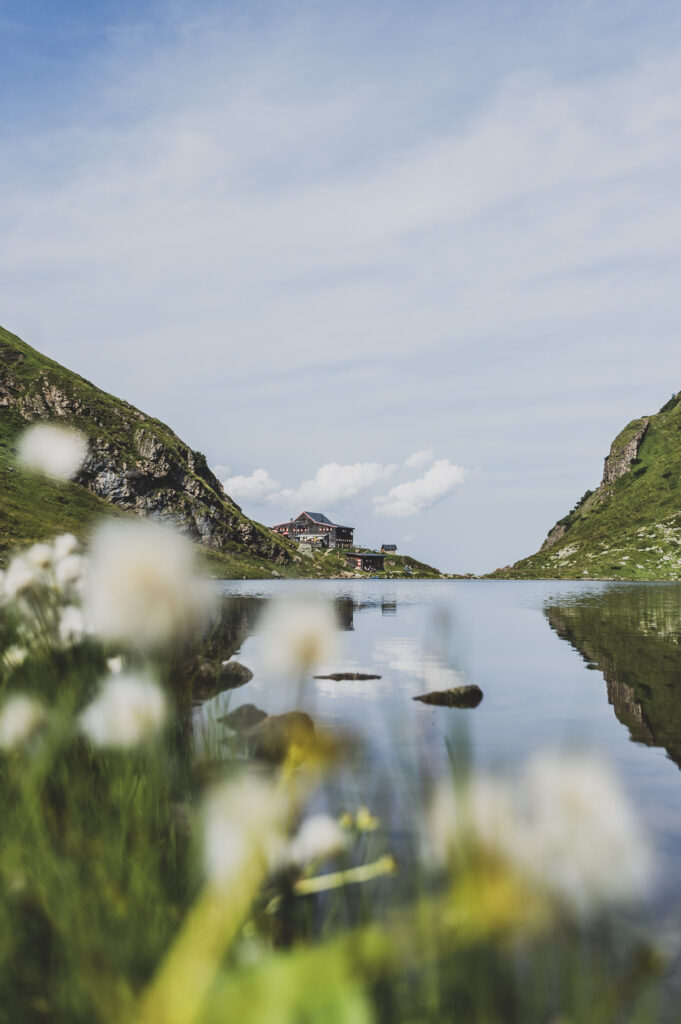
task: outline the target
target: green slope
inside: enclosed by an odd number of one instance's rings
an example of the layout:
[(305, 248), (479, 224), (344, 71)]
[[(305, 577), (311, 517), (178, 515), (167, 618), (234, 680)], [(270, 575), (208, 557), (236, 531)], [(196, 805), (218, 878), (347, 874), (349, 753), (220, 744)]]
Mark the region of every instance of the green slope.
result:
[[(166, 425), (110, 394), (40, 353), (11, 333), (0, 327), (0, 564), (11, 550), (67, 530), (84, 538), (91, 524), (102, 516), (132, 514), (171, 517), (201, 547), (204, 559), (213, 574), (225, 577), (268, 578), (275, 573), (281, 576), (324, 577), (339, 574), (345, 567), (344, 554), (337, 551), (315, 553), (313, 558), (302, 558), (291, 543), (274, 535), (272, 531), (248, 518), (225, 492), (201, 453), (193, 450)], [(25, 472), (16, 461), (17, 438), (29, 423), (38, 420), (52, 420), (75, 426), (89, 438), (89, 458), (75, 482), (54, 482)], [(439, 576), (439, 571), (407, 557), (399, 556), (385, 561), (389, 575), (416, 578)]]
[[(283, 575), (309, 575), (292, 546), (275, 538), (267, 528), (248, 519), (224, 492), (200, 453), (193, 451), (166, 425), (102, 390), (34, 349), (14, 335), (0, 327), (0, 562), (11, 549), (66, 530), (83, 537), (92, 523), (104, 515), (170, 515), (202, 548), (213, 571), (220, 575), (265, 577), (276, 571)], [(27, 474), (16, 461), (17, 438), (30, 422), (45, 419), (71, 424), (87, 435), (90, 447), (89, 459), (76, 482), (62, 483)]]
[(539, 552), (493, 574), (496, 578), (594, 578), (648, 580), (681, 580), (681, 393), (676, 395), (655, 415), (631, 421), (615, 439), (605, 465), (604, 478), (594, 492), (587, 492), (569, 513), (553, 527)]

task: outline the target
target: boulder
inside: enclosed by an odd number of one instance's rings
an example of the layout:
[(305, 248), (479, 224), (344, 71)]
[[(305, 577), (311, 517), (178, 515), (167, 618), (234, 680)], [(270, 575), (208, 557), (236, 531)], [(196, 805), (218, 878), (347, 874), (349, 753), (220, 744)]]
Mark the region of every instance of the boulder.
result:
[(232, 660), (220, 663), (219, 678), (221, 689), (231, 689), (243, 686), (253, 678), (253, 672), (245, 666), (238, 662)]
[(267, 716), (257, 724), (247, 730), (245, 734), (249, 743), (249, 747), (254, 756), (275, 763), (284, 761), (292, 744), (307, 750), (315, 745), (315, 730), (313, 722), (309, 715), (300, 711), (293, 711), (282, 714)]
[(246, 704), (239, 707), (218, 719), (222, 723), (235, 732), (242, 733), (252, 728), (268, 717), (266, 713), (259, 709), (254, 704)]
[(194, 668), (192, 682), (192, 698), (194, 702), (201, 702), (208, 699), (225, 690), (240, 687), (250, 681), (253, 677), (253, 673), (246, 667), (235, 661), (228, 661), (222, 662), (204, 657), (198, 657), (194, 663)]

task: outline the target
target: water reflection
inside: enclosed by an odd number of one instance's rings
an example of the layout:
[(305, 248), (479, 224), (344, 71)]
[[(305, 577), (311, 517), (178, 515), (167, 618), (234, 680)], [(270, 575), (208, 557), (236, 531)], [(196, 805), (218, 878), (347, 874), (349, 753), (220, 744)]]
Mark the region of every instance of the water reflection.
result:
[(580, 653), (589, 668), (601, 671), (606, 682), (608, 698), (619, 721), (627, 727), (634, 742), (665, 749), (671, 759), (681, 768), (681, 704), (678, 679), (681, 675), (681, 590), (676, 586), (630, 585), (608, 588), (605, 592), (580, 594), (570, 601), (546, 606), (544, 612), (553, 630)]

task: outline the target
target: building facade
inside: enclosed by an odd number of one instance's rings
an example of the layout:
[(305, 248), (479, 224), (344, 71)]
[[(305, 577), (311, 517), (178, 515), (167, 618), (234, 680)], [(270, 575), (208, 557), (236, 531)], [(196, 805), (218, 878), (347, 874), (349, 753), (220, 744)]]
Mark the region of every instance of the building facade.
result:
[(295, 543), (304, 542), (314, 543), (320, 546), (331, 548), (349, 548), (353, 547), (354, 528), (334, 523), (324, 515), (320, 513), (305, 512), (286, 523), (279, 524), (271, 528), (274, 532), (289, 539)]
[(385, 557), (383, 554), (371, 553), (353, 553), (346, 554), (346, 564), (350, 567), (366, 571), (384, 571), (384, 561)]

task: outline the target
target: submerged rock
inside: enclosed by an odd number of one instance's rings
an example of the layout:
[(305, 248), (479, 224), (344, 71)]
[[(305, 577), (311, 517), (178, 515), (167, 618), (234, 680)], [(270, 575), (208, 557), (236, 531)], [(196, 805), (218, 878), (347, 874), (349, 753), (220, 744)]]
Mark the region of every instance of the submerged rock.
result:
[(464, 708), (473, 708), (479, 705), (483, 698), (483, 691), (475, 684), (468, 684), (442, 691), (436, 691), (416, 696), (412, 699), (431, 705)]
[(246, 704), (225, 715), (218, 718), (218, 720), (234, 732), (241, 733), (246, 731), (252, 728), (268, 717), (266, 713), (252, 704)]
[(373, 680), (381, 679), (381, 675), (368, 674), (353, 672), (339, 672), (326, 675), (318, 675), (314, 676), (315, 679), (339, 681), (346, 680), (356, 681)]
[(313, 721), (309, 715), (300, 711), (294, 711), (276, 715), (267, 716), (245, 732), (251, 750), (254, 756), (276, 763), (283, 761), (286, 757), (290, 747), (294, 745), (304, 748), (312, 748), (315, 743), (315, 730)]

